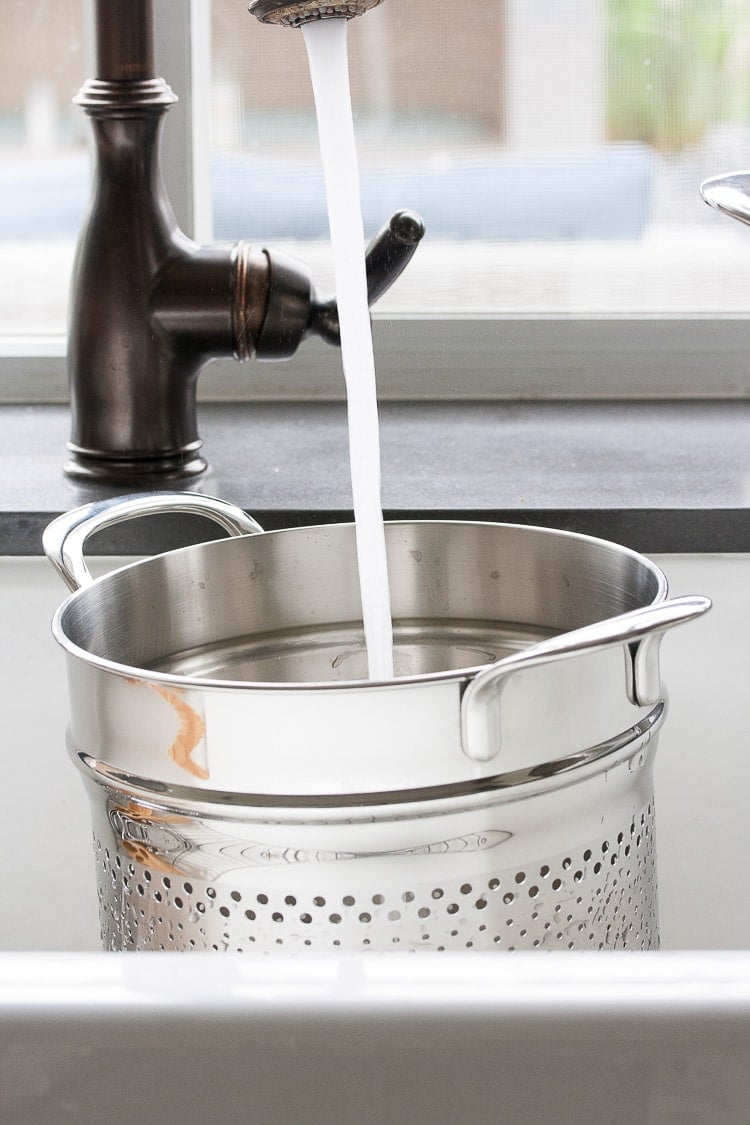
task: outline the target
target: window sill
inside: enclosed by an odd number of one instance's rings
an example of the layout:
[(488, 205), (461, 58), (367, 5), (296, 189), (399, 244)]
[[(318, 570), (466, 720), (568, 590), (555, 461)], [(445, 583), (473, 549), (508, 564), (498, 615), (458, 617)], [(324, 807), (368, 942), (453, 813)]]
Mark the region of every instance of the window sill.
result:
[[(384, 403), (381, 409), (384, 507), (388, 518), (438, 518), (494, 520), (537, 524), (602, 536), (648, 553), (750, 552), (750, 402), (470, 403)], [(220, 496), (250, 511), (266, 529), (351, 519), (345, 410), (341, 403), (288, 403), (200, 404), (199, 427), (211, 469), (201, 480), (180, 486)], [(60, 511), (128, 489), (85, 486), (67, 479), (62, 472), (69, 422), (67, 406), (0, 406), (0, 426), (7, 467), (0, 486), (0, 555), (40, 555), (42, 529)], [(92, 546), (92, 554), (145, 554), (213, 537), (211, 526), (183, 516), (159, 521), (142, 520), (103, 533)]]

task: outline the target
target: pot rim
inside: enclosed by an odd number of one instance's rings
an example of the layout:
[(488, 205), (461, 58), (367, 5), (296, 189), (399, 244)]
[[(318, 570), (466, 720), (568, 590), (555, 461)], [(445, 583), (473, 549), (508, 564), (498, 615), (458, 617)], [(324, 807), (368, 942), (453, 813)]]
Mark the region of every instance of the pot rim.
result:
[[(393, 677), (385, 680), (265, 681), (219, 679), (159, 671), (121, 663), (92, 653), (69, 638), (63, 626), (63, 618), (73, 605), (91, 590), (127, 571), (148, 566), (165, 557), (234, 541), (268, 536), (297, 535), (311, 532), (352, 530), (355, 525), (348, 521), (340, 523), (316, 524), (266, 531), (252, 535), (213, 540), (170, 550), (120, 566), (71, 593), (54, 612), (51, 627), (54, 639), (70, 656), (106, 673), (191, 690), (218, 692), (230, 691), (308, 694), (382, 690), (405, 686), (448, 682), (467, 683), (492, 664), (488, 663), (462, 668)], [(656, 593), (645, 605), (658, 605), (668, 597), (668, 581), (662, 569), (644, 554), (616, 542), (582, 533), (536, 525), (487, 520), (419, 520), (385, 520), (386, 527), (445, 526), (506, 528), (525, 533), (572, 540), (595, 547), (602, 547), (616, 554), (631, 558), (649, 572), (656, 581)]]

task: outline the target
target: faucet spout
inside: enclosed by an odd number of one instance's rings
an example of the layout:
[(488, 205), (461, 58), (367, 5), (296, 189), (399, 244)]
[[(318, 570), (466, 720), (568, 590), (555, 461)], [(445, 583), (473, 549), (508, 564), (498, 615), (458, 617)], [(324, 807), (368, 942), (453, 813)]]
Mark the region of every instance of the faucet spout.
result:
[(263, 22), (272, 23), (297, 28), (308, 22), (329, 18), (340, 18), (349, 19), (362, 14), (379, 4), (383, 0), (345, 0), (341, 2), (325, 3), (320, 0), (252, 0), (248, 10)]

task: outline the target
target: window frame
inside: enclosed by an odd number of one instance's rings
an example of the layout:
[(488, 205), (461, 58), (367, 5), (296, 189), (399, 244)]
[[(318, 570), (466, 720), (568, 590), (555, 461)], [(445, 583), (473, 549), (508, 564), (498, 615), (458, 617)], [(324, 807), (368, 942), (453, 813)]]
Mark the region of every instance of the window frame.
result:
[[(668, 316), (451, 316), (441, 315), (379, 316), (375, 310), (374, 329), (380, 398), (385, 400), (654, 399), (744, 399), (750, 396), (749, 317), (743, 314)], [(179, 92), (180, 102), (171, 110), (162, 148), (164, 179), (182, 229), (200, 240), (210, 239), (210, 115), (193, 112), (210, 98), (210, 0), (180, 0), (167, 6), (154, 4), (157, 71)], [(343, 399), (345, 394), (338, 364), (331, 364), (331, 349), (317, 341), (306, 341), (295, 358), (283, 365), (251, 362), (249, 366), (225, 360), (209, 364), (199, 378), (198, 395), (200, 401)], [(0, 338), (3, 377), (0, 381), (0, 403), (56, 403), (68, 401), (64, 336), (41, 335)], [(89, 20), (86, 27), (88, 57), (93, 58)]]

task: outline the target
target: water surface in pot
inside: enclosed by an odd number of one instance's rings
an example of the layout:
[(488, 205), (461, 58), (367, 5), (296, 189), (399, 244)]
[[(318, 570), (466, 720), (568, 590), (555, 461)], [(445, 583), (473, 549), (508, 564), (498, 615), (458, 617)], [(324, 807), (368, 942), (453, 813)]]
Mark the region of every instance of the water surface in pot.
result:
[[(358, 621), (347, 626), (310, 631), (276, 633), (235, 638), (228, 644), (215, 644), (171, 655), (154, 663), (150, 670), (178, 674), (193, 678), (261, 683), (317, 683), (366, 679), (368, 672), (367, 654)], [(428, 621), (394, 622), (394, 673), (396, 677), (408, 677), (483, 666), (523, 649), (549, 635), (548, 631), (481, 622), (446, 622)]]

